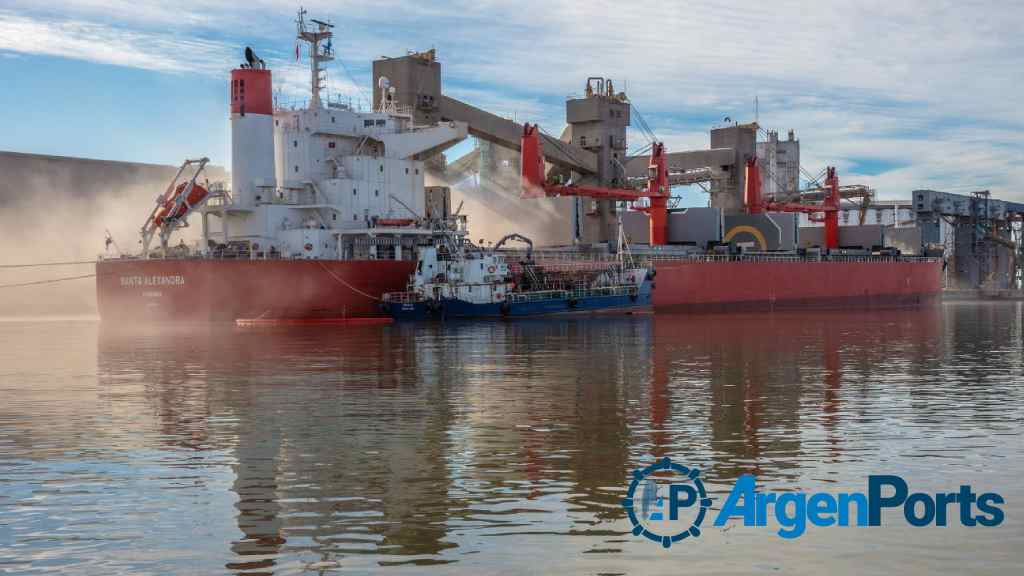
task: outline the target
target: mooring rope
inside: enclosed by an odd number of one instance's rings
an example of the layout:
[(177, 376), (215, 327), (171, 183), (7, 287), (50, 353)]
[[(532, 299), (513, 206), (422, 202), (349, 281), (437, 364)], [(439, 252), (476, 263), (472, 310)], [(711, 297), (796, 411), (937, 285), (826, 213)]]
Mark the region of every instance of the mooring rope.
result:
[(337, 281), (354, 292), (375, 301), (382, 301), (381, 298), (372, 295), (358, 289), (347, 282), (334, 273), (330, 268), (325, 265), (321, 260), (317, 260), (317, 263), (330, 275)]
[(85, 261), (73, 261), (55, 262), (37, 263), (15, 264), (0, 264), (0, 269), (28, 268), (60, 266), (74, 265), (95, 264), (97, 260), (89, 260)]
[(0, 289), (22, 287), (49, 284), (63, 282), (96, 277), (96, 274), (87, 274), (89, 275), (84, 275), (51, 279), (26, 282), (0, 285)]

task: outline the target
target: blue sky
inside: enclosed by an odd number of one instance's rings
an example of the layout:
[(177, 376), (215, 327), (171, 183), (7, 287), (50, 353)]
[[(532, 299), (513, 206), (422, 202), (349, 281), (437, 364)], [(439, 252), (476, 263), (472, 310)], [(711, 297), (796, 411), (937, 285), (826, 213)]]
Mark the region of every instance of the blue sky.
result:
[[(371, 59), (435, 47), (443, 66), (446, 93), (517, 120), (537, 120), (551, 133), (562, 129), (565, 95), (581, 92), (585, 77), (603, 74), (625, 87), (658, 137), (673, 151), (708, 146), (708, 129), (723, 118), (753, 119), (753, 98), (758, 97), (761, 124), (783, 133), (792, 127), (802, 142), (802, 164), (814, 174), (830, 163), (838, 166), (842, 182), (874, 186), (883, 197), (905, 197), (916, 187), (965, 192), (986, 187), (1004, 198), (1024, 200), (1024, 115), (1019, 101), (1024, 82), (1024, 5), (1010, 2), (932, 1), (800, 2), (781, 0), (761, 5), (726, 0), (682, 2), (569, 2), (524, 0), (517, 2), (304, 2), (312, 17), (329, 18), (337, 25), (335, 47), (341, 61), (330, 68), (330, 90), (358, 102), (369, 91)], [(294, 17), (297, 4), (263, 2), (74, 0), (57, 4), (0, 0), (0, 69), (7, 80), (0, 94), (0, 149), (172, 164), (187, 156), (207, 155), (220, 164), (229, 164), (226, 73), (240, 61), (242, 46), (251, 45), (270, 63), (285, 98), (305, 96), (306, 70), (294, 62)]]

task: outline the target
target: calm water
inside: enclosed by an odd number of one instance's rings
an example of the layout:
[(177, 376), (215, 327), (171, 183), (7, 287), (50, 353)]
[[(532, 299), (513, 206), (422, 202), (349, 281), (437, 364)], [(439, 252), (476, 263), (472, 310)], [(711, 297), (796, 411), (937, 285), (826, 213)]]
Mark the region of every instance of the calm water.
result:
[[(431, 326), (259, 329), (216, 327), (118, 331), (91, 321), (0, 321), (0, 571), (23, 573), (62, 571), (77, 574), (148, 573), (547, 573), (578, 574), (779, 573), (1020, 573), (1024, 565), (1024, 423), (1024, 311), (1019, 305), (951, 304), (914, 311), (634, 317)], [(871, 473), (901, 474), (918, 491), (953, 491), (962, 483), (1004, 494), (1007, 520), (998, 528), (813, 528), (799, 540), (783, 541), (770, 529), (707, 527), (700, 539), (667, 551), (631, 535), (620, 501), (631, 470), (663, 455), (702, 469), (718, 506), (738, 474), (753, 473), (771, 490), (863, 491)]]

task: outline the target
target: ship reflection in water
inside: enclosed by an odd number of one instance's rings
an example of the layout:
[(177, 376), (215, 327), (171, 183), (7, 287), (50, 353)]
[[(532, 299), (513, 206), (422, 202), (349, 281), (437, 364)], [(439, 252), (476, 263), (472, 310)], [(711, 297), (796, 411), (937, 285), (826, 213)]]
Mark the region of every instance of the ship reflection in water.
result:
[[(816, 573), (830, 561), (851, 572), (1012, 572), (1020, 560), (1012, 544), (1024, 535), (1014, 504), (1024, 496), (1017, 480), (1024, 473), (1022, 313), (1020, 306), (963, 304), (913, 310), (631, 317), (349, 328), (329, 327), (254, 329), (216, 327), (116, 330), (88, 322), (0, 322), (3, 405), (0, 410), (0, 562), (16, 572), (64, 570), (84, 575), (150, 571), (255, 574), (310, 572), (445, 572), (677, 573), (685, 561), (688, 571)], [(736, 476), (749, 472), (773, 490), (863, 491), (868, 473), (899, 473), (920, 491), (945, 491), (970, 482), (1005, 495), (1008, 521), (997, 529), (936, 528), (811, 529), (799, 540), (782, 542), (771, 529), (706, 529), (701, 538), (671, 553), (632, 535), (620, 505), (630, 470), (663, 455), (702, 469), (718, 506)]]

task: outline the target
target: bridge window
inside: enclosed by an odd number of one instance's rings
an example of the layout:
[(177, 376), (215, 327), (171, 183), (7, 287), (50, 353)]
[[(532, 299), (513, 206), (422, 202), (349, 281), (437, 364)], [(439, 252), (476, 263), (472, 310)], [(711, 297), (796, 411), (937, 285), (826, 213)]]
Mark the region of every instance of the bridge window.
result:
[(374, 121), (372, 120), (364, 120), (364, 127), (372, 127), (374, 123)]

